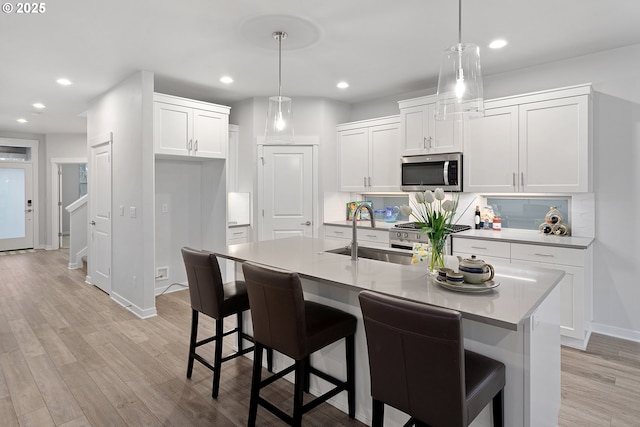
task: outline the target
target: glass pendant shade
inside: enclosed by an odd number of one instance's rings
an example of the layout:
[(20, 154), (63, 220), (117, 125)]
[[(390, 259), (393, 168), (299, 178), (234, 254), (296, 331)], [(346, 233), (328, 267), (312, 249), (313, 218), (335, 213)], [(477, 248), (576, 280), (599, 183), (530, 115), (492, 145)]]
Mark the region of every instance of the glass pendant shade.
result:
[(460, 121), (464, 117), (476, 117), (484, 115), (483, 85), (480, 62), (479, 49), (477, 45), (469, 43), (458, 43), (443, 51), (438, 82), (436, 110), (436, 120), (456, 119)]
[(294, 143), (294, 138), (292, 116), (291, 108), (292, 104), (291, 98), (277, 95), (270, 97), (269, 101), (265, 135), (266, 143)]

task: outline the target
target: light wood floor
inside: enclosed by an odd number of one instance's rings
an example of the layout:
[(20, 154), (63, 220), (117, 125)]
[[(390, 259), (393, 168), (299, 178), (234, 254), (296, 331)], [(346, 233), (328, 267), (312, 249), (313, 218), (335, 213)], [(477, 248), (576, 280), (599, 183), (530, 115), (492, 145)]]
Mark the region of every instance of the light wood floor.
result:
[[(33, 253), (0, 256), (0, 425), (5, 426), (226, 426), (246, 426), (251, 368), (249, 360), (242, 358), (224, 364), (220, 394), (217, 400), (210, 398), (212, 373), (196, 363), (191, 381), (185, 378), (190, 312), (187, 292), (177, 292), (157, 297), (158, 317), (141, 320), (111, 300), (101, 291), (84, 283), (84, 273), (80, 270), (67, 270), (67, 251), (37, 251)], [(562, 405), (559, 426), (640, 426), (640, 344), (594, 335), (587, 352), (562, 348)], [(364, 426), (326, 403), (305, 415), (304, 424), (311, 426)], [(286, 383), (278, 382), (268, 388), (269, 398), (288, 406), (292, 388)], [(258, 416), (258, 426), (282, 425), (275, 417), (261, 409)], [(203, 319), (200, 323), (212, 334), (214, 322)]]

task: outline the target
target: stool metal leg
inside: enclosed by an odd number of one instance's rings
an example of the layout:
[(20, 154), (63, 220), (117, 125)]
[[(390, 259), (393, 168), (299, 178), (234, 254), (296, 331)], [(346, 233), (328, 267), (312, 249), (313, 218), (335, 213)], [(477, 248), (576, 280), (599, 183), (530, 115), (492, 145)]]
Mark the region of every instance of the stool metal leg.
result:
[(256, 423), (259, 395), (261, 379), (261, 371), (262, 365), (261, 365), (263, 349), (262, 345), (256, 342), (254, 349), (254, 356), (252, 377), (250, 397), (250, 401), (248, 423), (248, 427), (254, 427)]
[(355, 335), (350, 335), (345, 338), (346, 359), (347, 377), (348, 408), (349, 416), (351, 419), (355, 419), (355, 347)]
[(197, 336), (198, 324), (198, 311), (192, 309), (192, 320), (190, 341), (188, 361), (187, 374), (187, 378), (191, 378), (193, 369), (194, 361), (194, 357), (196, 349)]
[(383, 427), (384, 411), (384, 403), (379, 400), (373, 399), (372, 414), (372, 427)]
[(307, 380), (308, 371), (307, 366), (308, 357), (304, 359), (295, 361), (295, 375), (294, 394), (293, 399), (294, 403), (292, 425), (295, 427), (300, 427), (302, 418), (303, 408), (303, 393)]
[(492, 405), (493, 413), (493, 427), (504, 427), (504, 418), (503, 414), (504, 408), (504, 389), (502, 389), (494, 396)]
[(243, 333), (243, 314), (240, 310), (237, 314), (237, 342), (238, 352), (241, 352), (243, 349), (243, 340), (244, 342)]
[(222, 359), (223, 335), (224, 335), (223, 326), (223, 318), (221, 317), (220, 319), (216, 319), (216, 337), (215, 341), (214, 372), (212, 391), (212, 397), (217, 398), (219, 390), (220, 379), (220, 375)]

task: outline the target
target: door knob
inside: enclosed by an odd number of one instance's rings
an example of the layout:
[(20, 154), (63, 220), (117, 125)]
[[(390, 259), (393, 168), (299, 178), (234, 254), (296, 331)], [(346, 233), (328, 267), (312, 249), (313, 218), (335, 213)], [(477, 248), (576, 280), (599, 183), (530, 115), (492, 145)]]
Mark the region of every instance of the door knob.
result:
[(309, 226), (311, 225), (311, 221), (307, 221), (300, 224), (303, 225)]
[(90, 225), (95, 226), (96, 224), (96, 222), (92, 220), (92, 221), (89, 222)]
[(32, 212), (32, 209), (30, 208), (28, 209), (26, 209), (25, 212), (26, 213)]

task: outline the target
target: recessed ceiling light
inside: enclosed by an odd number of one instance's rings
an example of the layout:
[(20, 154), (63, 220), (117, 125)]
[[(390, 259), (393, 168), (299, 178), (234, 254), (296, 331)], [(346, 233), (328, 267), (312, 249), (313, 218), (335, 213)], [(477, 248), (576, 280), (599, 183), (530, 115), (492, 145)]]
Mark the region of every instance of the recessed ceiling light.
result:
[(341, 89), (345, 89), (349, 87), (349, 85), (348, 83), (343, 81), (344, 82), (339, 82), (337, 85), (337, 87)]
[(56, 80), (57, 83), (61, 85), (66, 86), (70, 85), (73, 83), (68, 79), (64, 78), (60, 78)]
[(507, 41), (503, 39), (497, 39), (490, 43), (489, 47), (493, 49), (499, 49), (504, 47), (507, 45)]
[(233, 83), (234, 80), (230, 77), (228, 76), (224, 76), (220, 78), (220, 80), (221, 82), (227, 84)]
[(40, 103), (35, 103), (31, 105), (33, 106), (33, 107), (37, 109), (43, 109), (47, 107), (44, 104)]
[(16, 121), (20, 123), (28, 123), (28, 121), (26, 119), (22, 118), (18, 118)]

